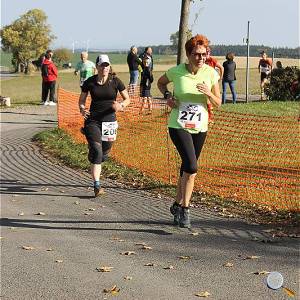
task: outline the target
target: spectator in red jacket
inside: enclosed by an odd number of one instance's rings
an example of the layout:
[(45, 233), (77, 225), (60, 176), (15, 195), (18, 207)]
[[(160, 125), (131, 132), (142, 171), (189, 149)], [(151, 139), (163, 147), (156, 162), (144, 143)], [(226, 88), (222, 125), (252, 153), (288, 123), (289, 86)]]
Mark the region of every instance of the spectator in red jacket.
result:
[[(57, 73), (57, 69), (55, 65), (52, 61), (53, 51), (51, 50), (47, 50), (41, 67), (42, 83), (42, 100), (41, 104), (44, 105), (56, 106), (55, 99), (55, 89), (58, 71)], [(49, 92), (50, 91), (49, 101), (47, 100)]]
[[(213, 57), (211, 55), (211, 51), (209, 47), (207, 47), (207, 55), (205, 63), (215, 69), (219, 73), (220, 79), (220, 81), (223, 77), (223, 74), (224, 70), (222, 65)], [(213, 108), (212, 104), (208, 101), (207, 103), (208, 115), (208, 119), (209, 123), (212, 123), (213, 121)]]

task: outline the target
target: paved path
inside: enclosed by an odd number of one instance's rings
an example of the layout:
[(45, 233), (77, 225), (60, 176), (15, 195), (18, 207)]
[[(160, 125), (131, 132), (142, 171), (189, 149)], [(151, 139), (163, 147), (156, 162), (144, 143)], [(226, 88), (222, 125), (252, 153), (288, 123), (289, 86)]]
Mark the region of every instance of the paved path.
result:
[[(89, 188), (90, 180), (88, 174), (70, 169), (64, 166), (51, 163), (30, 140), (36, 132), (55, 126), (55, 108), (49, 107), (25, 107), (1, 110), (1, 187), (2, 191), (1, 266), (2, 284), (1, 299), (103, 299), (113, 297), (103, 293), (103, 288), (110, 288), (116, 284), (120, 289), (118, 299), (164, 299), (196, 299), (195, 292), (208, 291), (211, 295), (209, 299), (288, 299), (283, 290), (277, 291), (268, 290), (264, 282), (266, 275), (255, 275), (250, 272), (277, 270), (283, 274), (286, 286), (297, 291), (299, 268), (298, 245), (296, 239), (272, 240), (261, 226), (248, 224), (239, 219), (227, 219), (202, 209), (193, 209), (192, 213), (195, 235), (189, 231), (172, 226), (168, 210), (171, 200), (157, 198), (139, 190), (134, 190), (110, 181), (104, 183), (107, 192), (102, 198), (94, 199)], [(96, 267), (109, 266), (115, 267), (111, 272), (105, 273), (97, 272)], [(153, 249), (148, 251), (135, 243), (144, 243)], [(133, 251), (137, 254), (128, 256), (119, 253)], [(232, 262), (234, 267), (223, 267), (226, 262)], [(259, 256), (259, 259), (243, 259), (248, 256)], [(24, 250), (21, 246), (32, 246), (33, 250)], [(190, 256), (190, 259), (180, 259), (179, 256)], [(171, 265), (175, 269), (163, 269)], [(132, 280), (125, 280), (126, 276), (132, 277)], [(152, 262), (155, 266), (144, 266)], [(46, 215), (37, 215), (40, 211)]]

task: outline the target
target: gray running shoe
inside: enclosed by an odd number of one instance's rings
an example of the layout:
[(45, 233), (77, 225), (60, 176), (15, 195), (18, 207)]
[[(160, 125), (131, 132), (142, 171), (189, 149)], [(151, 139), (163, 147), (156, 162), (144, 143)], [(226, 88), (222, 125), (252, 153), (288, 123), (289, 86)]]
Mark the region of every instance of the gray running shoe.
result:
[(170, 211), (171, 213), (174, 217), (174, 225), (178, 225), (179, 223), (179, 217), (180, 205), (176, 202), (174, 202), (170, 208)]
[(189, 228), (191, 227), (190, 216), (190, 209), (185, 207), (180, 207), (179, 214), (179, 226), (185, 228)]
[(95, 186), (94, 188), (94, 192), (95, 198), (101, 195), (105, 194), (105, 193), (104, 189), (99, 186)]

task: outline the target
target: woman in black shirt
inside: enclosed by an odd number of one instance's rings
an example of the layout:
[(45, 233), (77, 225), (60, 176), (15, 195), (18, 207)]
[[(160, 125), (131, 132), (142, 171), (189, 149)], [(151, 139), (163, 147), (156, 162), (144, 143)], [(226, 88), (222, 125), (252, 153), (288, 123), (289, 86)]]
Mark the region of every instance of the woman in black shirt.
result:
[[(123, 109), (130, 104), (130, 99), (127, 91), (121, 80), (114, 75), (111, 74), (111, 68), (109, 59), (107, 55), (99, 55), (96, 60), (96, 65), (98, 74), (87, 79), (82, 86), (82, 91), (79, 98), (79, 110), (85, 120), (84, 128), (83, 130), (88, 142), (89, 151), (88, 158), (91, 164), (91, 173), (94, 183), (94, 192), (96, 197), (104, 191), (100, 187), (101, 163), (107, 159), (109, 152), (116, 137), (118, 125), (116, 119), (116, 112), (125, 110)], [(85, 108), (86, 99), (89, 92), (91, 96), (91, 105), (89, 110)], [(118, 91), (123, 99), (123, 102), (117, 102), (116, 99)]]
[(226, 54), (226, 60), (223, 64), (224, 70), (222, 81), (222, 103), (225, 104), (226, 102), (226, 94), (227, 82), (229, 86), (232, 94), (233, 101), (234, 105), (236, 103), (236, 99), (235, 84), (236, 77), (235, 73), (236, 67), (236, 63), (233, 61), (234, 57), (234, 53), (230, 52)]

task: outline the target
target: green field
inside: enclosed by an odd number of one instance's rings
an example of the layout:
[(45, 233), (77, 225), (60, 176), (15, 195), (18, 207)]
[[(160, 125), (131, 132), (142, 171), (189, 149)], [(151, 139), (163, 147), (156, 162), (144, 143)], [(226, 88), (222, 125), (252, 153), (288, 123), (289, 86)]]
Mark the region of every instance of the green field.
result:
[[(175, 64), (176, 62), (176, 56), (172, 55), (154, 55), (154, 59), (155, 63), (160, 64)], [(113, 65), (126, 64), (127, 54), (111, 53), (109, 55), (111, 62)], [(13, 66), (11, 65), (11, 61), (12, 55), (9, 53), (5, 53), (7, 52), (0, 51), (0, 56), (1, 58), (0, 65), (6, 67), (13, 70)], [(80, 61), (80, 53), (74, 53), (72, 58), (71, 61), (70, 61), (73, 67), (76, 66), (77, 62)], [(96, 58), (99, 54), (100, 53), (90, 53), (89, 56), (89, 60), (95, 62)]]
[[(10, 97), (13, 104), (36, 104), (40, 102), (41, 92), (41, 77), (39, 72), (36, 72), (32, 75), (21, 75), (17, 77), (1, 80), (1, 95)], [(79, 85), (79, 79), (73, 74), (72, 70), (62, 70), (59, 72), (58, 85), (61, 87), (69, 91), (80, 92)], [(250, 72), (250, 79), (249, 88), (250, 94), (256, 95), (260, 93), (259, 82), (259, 75), (257, 70), (251, 69)], [(245, 94), (245, 69), (238, 69), (236, 73), (237, 75), (236, 89), (238, 94)], [(152, 95), (155, 97), (162, 97), (157, 87), (157, 80), (165, 71), (154, 71), (154, 81), (152, 85)], [(122, 71), (116, 70), (119, 78), (126, 84), (129, 80), (129, 74), (127, 70), (127, 66), (121, 66)], [(224, 106), (230, 105), (229, 103)]]
[[(16, 77), (1, 80), (1, 95), (10, 97), (13, 105), (24, 104), (39, 104), (41, 96), (41, 77), (38, 71), (30, 75), (25, 75), (21, 74)], [(250, 103), (246, 106), (242, 104), (236, 105), (227, 104), (222, 106), (222, 110), (227, 110), (239, 112), (245, 112), (253, 113), (258, 112), (262, 114), (267, 114), (270, 110), (272, 115), (282, 114), (295, 115), (299, 114), (299, 104), (291, 102), (287, 103), (265, 102), (263, 103)], [(152, 95), (155, 97), (162, 97), (157, 87), (157, 80), (165, 71), (176, 63), (174, 55), (158, 55), (154, 57), (154, 81), (152, 85)], [(59, 70), (58, 85), (67, 90), (80, 93), (79, 82), (79, 78), (73, 75), (73, 68), (66, 70)], [(119, 54), (115, 53), (109, 55), (114, 69), (119, 77), (126, 85), (129, 81), (129, 77), (128, 68), (126, 62), (126, 54)], [(260, 77), (256, 67), (250, 70), (250, 76), (249, 89), (250, 95), (256, 95), (260, 94), (260, 89), (259, 85)], [(236, 72), (237, 79), (236, 84), (237, 95), (245, 95), (245, 80), (246, 72), (244, 68), (238, 68)], [(1, 66), (10, 66), (11, 55), (1, 51)], [(79, 53), (75, 53), (72, 62), (73, 66), (79, 59)], [(93, 62), (97, 55), (96, 53), (91, 53), (90, 58)], [(227, 91), (229, 94), (229, 87)], [(171, 85), (169, 88), (172, 89)]]

